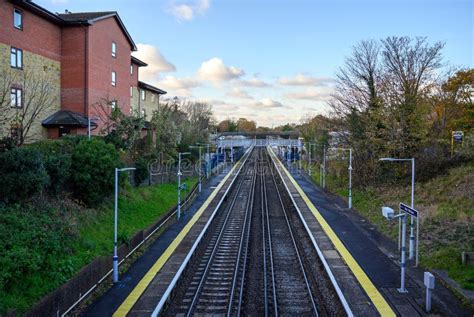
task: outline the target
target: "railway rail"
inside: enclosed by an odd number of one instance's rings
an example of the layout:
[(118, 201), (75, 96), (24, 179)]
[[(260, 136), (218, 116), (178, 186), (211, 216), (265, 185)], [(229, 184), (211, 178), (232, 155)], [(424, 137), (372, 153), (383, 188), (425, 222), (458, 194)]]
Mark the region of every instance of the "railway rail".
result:
[(162, 314), (186, 316), (199, 315), (225, 315), (229, 316), (250, 315), (287, 315), (324, 316), (345, 315), (344, 310), (304, 227), (301, 219), (297, 217), (288, 193), (283, 190), (282, 180), (275, 171), (270, 156), (265, 148), (255, 148), (237, 178), (225, 202), (219, 209), (194, 253), (187, 267), (176, 285)]

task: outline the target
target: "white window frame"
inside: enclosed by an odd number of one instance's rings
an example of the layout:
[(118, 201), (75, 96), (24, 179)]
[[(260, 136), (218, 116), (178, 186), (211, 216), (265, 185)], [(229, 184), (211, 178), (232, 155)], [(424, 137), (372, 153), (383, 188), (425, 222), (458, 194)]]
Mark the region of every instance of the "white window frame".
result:
[[(15, 47), (11, 47), (10, 52), (10, 65), (12, 68), (19, 69), (23, 69), (23, 50)], [(12, 58), (14, 55), (14, 59), (15, 65), (12, 64)]]
[(112, 86), (115, 87), (116, 87), (117, 82), (117, 78), (116, 73), (115, 71), (112, 71), (111, 78), (112, 79), (111, 82)]
[(114, 110), (117, 108), (117, 100), (112, 100), (111, 103), (111, 109)]
[(111, 49), (112, 53), (112, 57), (116, 58), (117, 54), (117, 46), (115, 42), (113, 40), (112, 42), (112, 47)]
[[(19, 30), (23, 30), (23, 11), (19, 9), (15, 8), (13, 10), (13, 24), (14, 28)], [(16, 18), (17, 14), (20, 18), (20, 23), (17, 27), (16, 22)]]
[(11, 100), (10, 104), (12, 108), (22, 108), (23, 105), (22, 100), (23, 95), (23, 91), (21, 88), (15, 87), (11, 87), (11, 91), (10, 96)]
[(132, 63), (130, 66), (130, 75), (133, 75), (133, 68), (134, 68)]
[(146, 92), (143, 88), (140, 92), (140, 97), (142, 101), (145, 101), (146, 99)]
[(132, 99), (133, 95), (133, 86), (130, 86), (130, 96)]

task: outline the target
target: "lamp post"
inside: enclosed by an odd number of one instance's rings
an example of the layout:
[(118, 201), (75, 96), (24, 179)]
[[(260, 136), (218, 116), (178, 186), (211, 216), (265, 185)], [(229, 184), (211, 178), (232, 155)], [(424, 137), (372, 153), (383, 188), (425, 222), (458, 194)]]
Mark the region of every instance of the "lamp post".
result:
[[(388, 162), (407, 162), (411, 161), (412, 172), (411, 173), (411, 208), (414, 208), (414, 202), (415, 180), (415, 158), (399, 159), (401, 158), (381, 158), (378, 160)], [(411, 216), (410, 227), (410, 231), (409, 254), (409, 259), (413, 259), (414, 257), (415, 244), (414, 227), (414, 218), (415, 217)], [(419, 234), (419, 222), (417, 219), (417, 226), (416, 249), (416, 266), (418, 266), (418, 250), (419, 238), (418, 240)], [(400, 247), (400, 240), (399, 245)]]
[(178, 170), (177, 174), (178, 178), (178, 193), (177, 212), (177, 217), (179, 221), (181, 214), (181, 191), (182, 187), (181, 182), (181, 174), (182, 176), (181, 167), (181, 160), (182, 156), (192, 154), (189, 152), (179, 152), (178, 155)]
[(118, 177), (120, 172), (135, 170), (137, 168), (129, 167), (127, 168), (115, 168), (114, 201), (114, 243), (113, 266), (113, 282), (116, 283), (118, 282), (118, 263), (117, 246), (117, 242), (118, 212)]
[(352, 207), (352, 169), (353, 171), (352, 164), (352, 148), (328, 148), (328, 150), (335, 150), (348, 151), (349, 153), (349, 165), (348, 169), (349, 173), (349, 182), (348, 191), (349, 189), (348, 198), (348, 208), (351, 209)]
[(199, 160), (198, 158), (199, 166), (199, 172), (198, 185), (198, 189), (200, 193), (202, 190), (202, 167), (201, 156), (202, 158), (201, 152), (202, 146), (189, 146), (189, 148), (198, 148), (199, 150)]
[(323, 148), (323, 161), (322, 172), (323, 170), (322, 177), (322, 187), (325, 188), (326, 184), (326, 145), (324, 145)]
[(92, 118), (88, 117), (88, 140), (92, 139), (91, 138), (91, 126), (92, 120), (97, 120), (101, 119), (97, 117)]
[(208, 170), (209, 170), (210, 150), (210, 144), (204, 143), (197, 143), (197, 145), (204, 146), (206, 146), (207, 149), (206, 154), (207, 152), (206, 167), (206, 176), (207, 180), (209, 178), (209, 174)]

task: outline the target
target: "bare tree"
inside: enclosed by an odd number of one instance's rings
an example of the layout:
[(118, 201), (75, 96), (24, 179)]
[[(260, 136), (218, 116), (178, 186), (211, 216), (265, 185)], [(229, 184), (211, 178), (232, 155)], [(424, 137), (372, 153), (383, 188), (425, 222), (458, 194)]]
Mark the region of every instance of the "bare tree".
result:
[[(0, 105), (2, 112), (0, 116), (0, 123), (11, 126), (17, 130), (17, 141), (20, 146), (31, 137), (30, 134), (33, 125), (38, 124), (39, 120), (59, 103), (59, 95), (55, 86), (53, 75), (46, 69), (37, 70), (31, 69), (25, 69), (21, 72), (5, 71), (0, 82)], [(14, 108), (12, 105), (12, 99), (11, 90), (14, 85), (17, 88), (21, 88), (21, 95), (19, 95)]]
[(336, 82), (336, 92), (331, 103), (331, 107), (334, 113), (339, 116), (347, 115), (351, 113), (364, 111), (369, 108), (376, 108), (380, 103), (378, 96), (378, 82), (380, 78), (380, 69), (379, 56), (380, 46), (376, 41), (371, 40), (367, 41), (362, 41), (353, 47), (351, 56), (346, 59), (345, 64), (338, 70)]
[(391, 117), (395, 120), (391, 120), (396, 142), (395, 147), (397, 152), (404, 154), (411, 152), (416, 147), (427, 132), (426, 119), (429, 108), (423, 108), (420, 101), (424, 94), (428, 94), (438, 79), (437, 71), (442, 65), (442, 57), (441, 53), (444, 43), (437, 42), (430, 46), (425, 37), (418, 37), (414, 39), (407, 37), (389, 37), (382, 41), (383, 47), (383, 63), (386, 74), (385, 78), (390, 88), (386, 90), (385, 99), (390, 106)]

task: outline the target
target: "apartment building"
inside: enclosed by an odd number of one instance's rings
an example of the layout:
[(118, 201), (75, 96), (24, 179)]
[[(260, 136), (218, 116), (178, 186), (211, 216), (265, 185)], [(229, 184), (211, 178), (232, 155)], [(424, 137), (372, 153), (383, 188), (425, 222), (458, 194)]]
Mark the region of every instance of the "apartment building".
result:
[(119, 107), (126, 114), (136, 113), (148, 115), (157, 107), (160, 95), (167, 93), (160, 89), (139, 81), (139, 69), (148, 65), (131, 55), (138, 49), (117, 12), (52, 13), (29, 0), (0, 0), (0, 71), (4, 76), (0, 87), (5, 87), (10, 103), (8, 109), (8, 120), (3, 120), (0, 133), (4, 136), (15, 136), (21, 126), (15, 119), (33, 109), (43, 100), (33, 100), (37, 95), (30, 90), (40, 78), (43, 83), (47, 83), (48, 103), (31, 126), (27, 142), (33, 142), (45, 138), (56, 138), (66, 134), (86, 134), (90, 118), (94, 134), (99, 134), (112, 108)]

